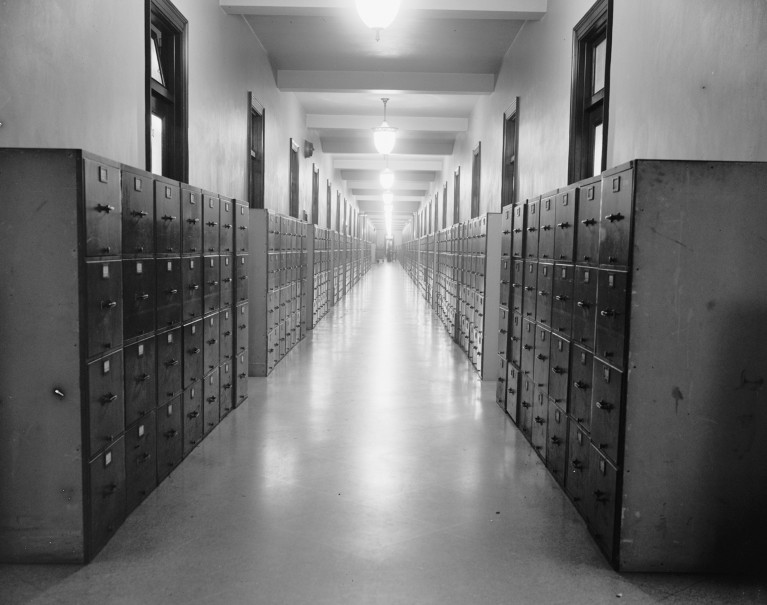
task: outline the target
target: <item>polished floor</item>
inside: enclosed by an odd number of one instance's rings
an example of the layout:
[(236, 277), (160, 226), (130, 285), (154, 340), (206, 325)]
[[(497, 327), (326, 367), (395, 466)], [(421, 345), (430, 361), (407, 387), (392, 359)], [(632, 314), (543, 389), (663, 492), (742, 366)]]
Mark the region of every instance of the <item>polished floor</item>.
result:
[(378, 264), (267, 378), (251, 378), (249, 401), (229, 416), (129, 518), (106, 547), (89, 566), (0, 566), (0, 604), (48, 604), (426, 604), (767, 603), (767, 581), (699, 576), (617, 574), (604, 562), (576, 512), (519, 433), (494, 402), (494, 382), (481, 382), (398, 264)]

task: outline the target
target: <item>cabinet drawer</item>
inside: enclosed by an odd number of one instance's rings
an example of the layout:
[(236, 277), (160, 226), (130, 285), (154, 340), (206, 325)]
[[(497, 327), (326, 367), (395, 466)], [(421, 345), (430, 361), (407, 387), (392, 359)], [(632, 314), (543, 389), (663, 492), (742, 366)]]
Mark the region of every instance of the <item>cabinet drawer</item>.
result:
[(203, 291), (202, 282), (203, 278), (202, 265), (202, 257), (186, 257), (181, 260), (182, 291), (183, 297), (182, 308), (184, 321), (197, 318), (202, 317), (203, 305)]
[(122, 206), (119, 167), (115, 165), (84, 157), (83, 161), (84, 179), (84, 200), (85, 234), (86, 239), (85, 252), (86, 257), (95, 257), (109, 255), (119, 255), (122, 251)]
[(511, 258), (501, 258), (500, 293), (500, 297), (499, 304), (504, 307), (508, 307), (510, 300), (511, 263), (512, 265)]
[(549, 379), (548, 392), (551, 399), (558, 405), (564, 409), (567, 409), (568, 396), (571, 380), (570, 357), (570, 342), (552, 333), (550, 352)]
[(183, 326), (183, 388), (186, 389), (196, 382), (200, 382), (203, 376), (203, 327), (201, 319)]
[(536, 321), (545, 325), (550, 326), (552, 313), (552, 302), (554, 269), (554, 265), (547, 263), (538, 263), (538, 274), (536, 290), (537, 290), (537, 299), (535, 317)]
[(623, 382), (623, 373), (595, 358), (594, 363), (592, 405), (591, 410), (591, 432), (592, 442), (599, 448), (601, 452), (615, 463), (618, 463), (619, 451), (620, 428), (623, 410), (622, 402)]
[(203, 246), (203, 252), (206, 254), (219, 253), (220, 245), (220, 235), (219, 231), (220, 213), (220, 201), (218, 195), (214, 193), (203, 191), (202, 195), (203, 201), (203, 210), (202, 214), (203, 226), (202, 232)]
[(220, 200), (220, 250), (222, 254), (230, 254), (234, 252), (234, 237), (235, 205), (234, 201), (223, 196), (219, 196)]
[(204, 377), (203, 390), (203, 431), (206, 436), (220, 421), (220, 394), (219, 371), (217, 367), (213, 372)]
[(590, 430), (591, 414), (591, 399), (593, 391), (592, 381), (593, 375), (593, 353), (574, 345), (571, 360), (571, 366), (572, 382), (570, 386), (570, 396), (568, 410), (570, 416), (587, 430)]
[(556, 194), (555, 202), (556, 206), (555, 213), (555, 222), (556, 226), (554, 240), (554, 257), (557, 262), (573, 262), (574, 258), (575, 226), (578, 198), (578, 191), (577, 187), (572, 186)]
[(511, 240), (513, 216), (513, 209), (511, 206), (507, 206), (502, 210), (501, 231), (501, 256), (508, 259), (511, 255)]
[(187, 456), (200, 441), (203, 435), (203, 395), (202, 380), (198, 384), (194, 384), (184, 390), (182, 395), (183, 413), (183, 455)]
[(238, 354), (244, 352), (248, 347), (249, 332), (248, 328), (249, 322), (249, 309), (248, 302), (235, 307), (235, 315), (234, 319), (235, 325), (235, 353)]
[(124, 385), (125, 407), (125, 426), (129, 426), (134, 422), (143, 418), (156, 407), (156, 399), (157, 391), (155, 341), (154, 337), (124, 347)]
[(525, 206), (525, 235), (524, 242), (525, 258), (530, 259), (538, 259), (539, 233), (539, 217), (540, 197), (528, 201)]
[(587, 493), (590, 456), (590, 442), (588, 433), (573, 420), (568, 419), (569, 429), (567, 471), (565, 479), (565, 489), (579, 511), (584, 517), (588, 524), (590, 520), (589, 515), (590, 511), (587, 505), (588, 501), (586, 497)]
[(496, 402), (502, 410), (506, 411), (506, 365), (507, 363), (505, 359), (501, 357), (499, 361), (500, 370), (496, 385)]
[(532, 418), (532, 424), (531, 443), (538, 454), (545, 462), (547, 450), (546, 444), (548, 419), (548, 400), (545, 394), (541, 389), (535, 388), (534, 392)]
[(507, 387), (506, 404), (506, 409), (507, 413), (515, 424), (519, 423), (520, 380), (520, 371), (510, 363), (507, 366), (506, 389)]
[(186, 185), (181, 185), (180, 191), (181, 201), (182, 252), (185, 254), (202, 254), (202, 194), (200, 190)]
[(508, 339), (509, 341), (508, 328), (509, 323), (508, 320), (508, 312), (506, 308), (501, 307), (499, 311), (499, 323), (498, 346), (498, 353), (503, 360), (507, 360)]
[(555, 220), (556, 201), (555, 196), (556, 191), (541, 197), (540, 204), (538, 256), (541, 260), (554, 260), (554, 251), (555, 229), (556, 225)]
[(219, 371), (220, 393), (220, 404), (219, 406), (220, 414), (221, 419), (233, 409), (233, 392), (234, 388), (233, 375), (233, 361), (224, 361), (220, 367)]
[(154, 251), (154, 182), (151, 174), (143, 171), (122, 167), (122, 250), (123, 254), (152, 255)]
[(602, 190), (601, 217), (599, 233), (599, 263), (603, 266), (626, 269), (629, 265), (632, 216), (632, 192), (633, 170), (629, 168), (620, 172), (609, 171), (602, 176)]
[(247, 350), (237, 353), (235, 360), (235, 382), (236, 386), (234, 396), (234, 406), (237, 407), (248, 397), (248, 350)]
[(532, 261), (526, 261), (524, 268), (524, 284), (523, 305), (522, 309), (524, 317), (529, 319), (534, 320), (536, 316), (536, 306), (538, 298), (538, 293), (537, 284), (539, 272), (538, 262)]
[(234, 321), (232, 309), (223, 309), (219, 315), (220, 329), (220, 346), (219, 350), (222, 361), (228, 359), (232, 359), (234, 354)]
[(550, 352), (551, 338), (551, 332), (546, 328), (542, 326), (536, 326), (535, 350), (534, 367), (533, 375), (536, 386), (543, 394), (548, 395), (549, 383)]
[(125, 416), (123, 382), (123, 354), (121, 350), (109, 356), (93, 362), (88, 365), (88, 420), (89, 442), (88, 458), (92, 458), (97, 453), (107, 447), (111, 446), (124, 430), (124, 420)]
[(221, 284), (220, 291), (220, 304), (221, 308), (225, 308), (233, 306), (234, 302), (234, 282), (233, 257), (227, 255), (220, 258), (220, 280)]
[(203, 304), (205, 313), (220, 310), (221, 291), (220, 274), (220, 258), (217, 254), (203, 257)]
[(603, 270), (599, 274), (597, 294), (596, 333), (594, 354), (622, 370), (624, 366), (624, 356), (626, 335), (625, 330), (627, 314), (628, 273)]
[(182, 290), (181, 258), (158, 258), (155, 265), (157, 290), (156, 291), (156, 325), (158, 330), (177, 326), (181, 324), (182, 318), (182, 301), (183, 297)]
[(87, 336), (88, 344), (87, 357), (91, 357), (120, 346), (122, 342), (123, 309), (122, 296), (122, 272), (121, 261), (86, 262), (86, 270), (87, 292), (86, 296), (87, 314)]
[(123, 522), (126, 515), (125, 462), (125, 450), (124, 441), (122, 436), (88, 465), (88, 474), (90, 509), (90, 516), (87, 559), (93, 557), (106, 543)]
[(207, 373), (219, 367), (221, 362), (220, 355), (220, 322), (218, 313), (214, 313), (203, 318), (203, 371)]
[(181, 393), (182, 388), (183, 352), (181, 328), (177, 328), (156, 336), (157, 363), (157, 394), (158, 404), (162, 404)]
[(179, 463), (183, 457), (182, 401), (180, 396), (157, 409), (157, 467), (158, 481), (162, 481)]
[(155, 265), (154, 259), (140, 259), (122, 260), (123, 330), (123, 336), (125, 340), (145, 336), (155, 331), (156, 284)]
[(599, 452), (593, 444), (590, 446), (589, 478), (586, 496), (589, 510), (588, 517), (590, 521), (593, 535), (598, 545), (602, 548), (608, 560), (612, 561), (614, 550), (617, 521), (616, 516), (618, 509), (617, 474), (617, 468)]
[(516, 313), (523, 313), (523, 308), (524, 280), (525, 278), (525, 261), (514, 259), (511, 269), (510, 298), (511, 309)]
[(594, 345), (597, 303), (597, 286), (599, 270), (588, 267), (576, 266), (574, 281), (574, 300), (572, 322), (572, 333), (573, 341), (583, 347), (593, 350)]
[(536, 392), (533, 380), (529, 376), (522, 375), (520, 380), (521, 386), (519, 413), (519, 421), (518, 426), (529, 441), (532, 437), (533, 416)]
[[(241, 204), (236, 204), (235, 209), (235, 253), (247, 253), (249, 250), (249, 210), (248, 206)], [(276, 239), (280, 239), (278, 235)]]
[(552, 316), (551, 325), (553, 331), (566, 338), (571, 338), (572, 334), (573, 297), (574, 287), (574, 267), (571, 265), (561, 264), (557, 264), (554, 269), (554, 273), (552, 303)]
[(577, 263), (597, 265), (599, 257), (599, 229), (601, 213), (601, 177), (598, 176), (578, 183), (578, 215), (577, 232), (575, 248), (575, 259)]
[(526, 204), (519, 204), (513, 207), (512, 228), (512, 256), (515, 258), (524, 258), (524, 245), (526, 229)]
[(523, 372), (531, 378), (533, 377), (535, 356), (536, 334), (536, 327), (535, 323), (527, 319), (523, 319), (522, 330), (522, 359), (521, 368)]
[(154, 185), (155, 193), (155, 232), (156, 242), (155, 249), (157, 254), (164, 255), (177, 255), (181, 253), (181, 211), (179, 183), (156, 176)]
[(240, 302), (244, 302), (248, 300), (248, 256), (240, 254), (235, 257), (235, 303)]
[(127, 513), (132, 512), (153, 490), (157, 484), (157, 453), (155, 412), (153, 411), (127, 429), (125, 436), (126, 493)]
[(564, 411), (552, 401), (548, 400), (548, 407), (547, 439), (546, 444), (546, 463), (553, 476), (560, 485), (564, 485), (567, 463), (567, 417)]

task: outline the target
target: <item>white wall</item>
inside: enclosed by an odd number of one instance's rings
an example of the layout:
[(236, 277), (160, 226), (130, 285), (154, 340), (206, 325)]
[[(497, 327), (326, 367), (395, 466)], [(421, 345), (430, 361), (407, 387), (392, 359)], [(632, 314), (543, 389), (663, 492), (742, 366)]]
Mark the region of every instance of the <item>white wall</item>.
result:
[[(760, 0), (615, 0), (613, 29), (607, 165), (611, 167), (636, 158), (660, 158), (767, 161), (767, 3)], [(480, 213), (500, 210), (503, 114), (519, 96), (518, 201), (567, 185), (572, 39), (573, 28), (593, 4), (593, 0), (549, 0), (547, 13), (542, 20), (525, 23), (506, 56), (492, 94), (481, 98), (472, 112), (468, 132), (457, 139), (453, 155), (446, 161), (446, 169), (422, 203), (426, 206), (448, 181), (448, 215), (452, 211), (454, 171), (461, 166), (460, 220), (470, 217), (472, 151), (481, 140), (482, 155)]]
[[(0, 0), (0, 146), (81, 148), (133, 166), (145, 167), (144, 3), (136, 0)], [(342, 183), (321, 151), (317, 135), (305, 128), (305, 114), (295, 95), (278, 91), (266, 54), (242, 17), (224, 14), (217, 0), (175, 0), (175, 4), (188, 21), (189, 143), (189, 182), (193, 185), (243, 200), (247, 193), (247, 156), (248, 90), (265, 108), (265, 206), (286, 215), (289, 209), (288, 184), (290, 138), (300, 144), (300, 209), (311, 215), (311, 172), (313, 162), (320, 166), (320, 224), (325, 224), (325, 191), (327, 178), (333, 180), (333, 194)], [(314, 143), (315, 151), (311, 158), (303, 158), (303, 143), (308, 139)], [(341, 193), (354, 205), (352, 198), (344, 188)]]

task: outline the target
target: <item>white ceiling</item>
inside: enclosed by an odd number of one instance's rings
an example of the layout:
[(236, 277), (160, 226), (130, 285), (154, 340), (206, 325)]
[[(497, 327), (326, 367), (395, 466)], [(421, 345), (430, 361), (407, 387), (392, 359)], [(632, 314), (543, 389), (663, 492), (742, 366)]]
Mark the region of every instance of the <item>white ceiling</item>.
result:
[(307, 126), (319, 135), (323, 153), (329, 154), (359, 206), (377, 228), (383, 230), (383, 208), (378, 173), (385, 167), (385, 159), (374, 151), (371, 129), (381, 123), (383, 116), (381, 97), (388, 97), (387, 118), (390, 125), (398, 128), (397, 144), (387, 163), (395, 173), (392, 229), (400, 229), (411, 217), (442, 169), (444, 158), (452, 154), (455, 137), (468, 129), (468, 119), (479, 97), (492, 93), (503, 58), (526, 19), (540, 19), (546, 12), (547, 0), (402, 0), (400, 13), (390, 27), (380, 33), (380, 40), (362, 23), (351, 0), (220, 0), (221, 7), (228, 13), (242, 15), (266, 51), (281, 90), (295, 92), (307, 115)]

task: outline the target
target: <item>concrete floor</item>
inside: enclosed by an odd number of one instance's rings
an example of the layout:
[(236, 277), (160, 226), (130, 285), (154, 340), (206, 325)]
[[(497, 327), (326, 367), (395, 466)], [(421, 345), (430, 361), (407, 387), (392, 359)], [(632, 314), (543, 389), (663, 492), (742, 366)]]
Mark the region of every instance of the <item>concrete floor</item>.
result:
[(527, 443), (494, 402), (494, 381), (482, 383), (398, 264), (377, 265), (268, 378), (250, 378), (250, 395), (129, 518), (104, 549), (89, 566), (0, 566), (0, 603), (123, 604), (426, 604), (767, 603), (767, 581), (723, 577), (617, 574), (605, 563), (576, 512)]

